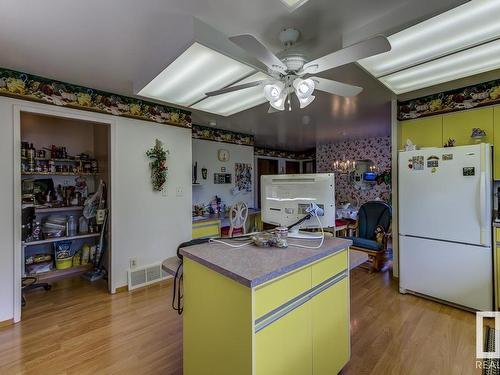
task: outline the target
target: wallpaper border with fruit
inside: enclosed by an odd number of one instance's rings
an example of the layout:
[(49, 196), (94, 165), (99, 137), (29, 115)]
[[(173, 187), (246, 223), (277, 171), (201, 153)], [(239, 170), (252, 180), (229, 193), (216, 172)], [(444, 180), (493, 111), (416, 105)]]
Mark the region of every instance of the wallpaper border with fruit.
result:
[(254, 155), (264, 157), (283, 158), (287, 159), (300, 160), (307, 160), (312, 159), (313, 161), (316, 157), (316, 149), (311, 150), (302, 152), (298, 152), (279, 150), (273, 150), (264, 148), (254, 147)]
[(254, 146), (254, 136), (246, 134), (234, 132), (226, 130), (198, 125), (192, 125), (192, 138), (214, 141), (219, 142), (236, 144), (250, 146)]
[(119, 95), (49, 79), (21, 72), (0, 68), (0, 95), (79, 109), (138, 119), (187, 128), (191, 128), (191, 112), (138, 99)]
[(402, 121), (449, 112), (465, 110), (481, 106), (493, 105), (500, 103), (500, 79), (497, 79), (457, 89), (431, 95), (424, 97), (402, 102), (398, 102), (398, 120)]

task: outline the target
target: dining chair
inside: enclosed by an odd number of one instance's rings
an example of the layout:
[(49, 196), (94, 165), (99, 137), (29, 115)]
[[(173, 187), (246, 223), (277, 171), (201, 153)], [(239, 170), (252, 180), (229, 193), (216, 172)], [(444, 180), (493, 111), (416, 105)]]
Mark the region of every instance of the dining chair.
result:
[(359, 209), (357, 221), (350, 229), (354, 230), (355, 234), (350, 236), (344, 237), (354, 242), (350, 249), (361, 251), (367, 254), (371, 263), (373, 271), (380, 271), (384, 269), (386, 265), (388, 252), (388, 243), (391, 237), (391, 227), (392, 211), (391, 206), (384, 202), (380, 201), (372, 201), (364, 203)]
[(240, 201), (232, 205), (230, 209), (229, 216), (230, 222), (229, 237), (231, 237), (235, 234), (246, 234), (246, 223), (248, 216), (248, 205), (244, 202)]

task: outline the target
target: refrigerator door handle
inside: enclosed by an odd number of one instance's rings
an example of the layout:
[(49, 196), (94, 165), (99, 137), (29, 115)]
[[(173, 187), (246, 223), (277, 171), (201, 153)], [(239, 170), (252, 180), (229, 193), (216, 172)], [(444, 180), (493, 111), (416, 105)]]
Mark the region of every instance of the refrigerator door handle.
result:
[(479, 201), (480, 207), (479, 211), (480, 215), (480, 245), (486, 245), (486, 236), (487, 228), (488, 222), (487, 224), (486, 199), (486, 172), (481, 171), (480, 180), (480, 194)]

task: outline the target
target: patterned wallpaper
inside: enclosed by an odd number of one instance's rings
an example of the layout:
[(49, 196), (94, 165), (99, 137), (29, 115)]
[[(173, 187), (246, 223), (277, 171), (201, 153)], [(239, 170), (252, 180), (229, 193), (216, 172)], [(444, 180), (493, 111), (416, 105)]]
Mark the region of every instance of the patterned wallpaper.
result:
[[(391, 137), (376, 137), (363, 139), (344, 141), (336, 143), (319, 145), (316, 150), (317, 169), (318, 173), (325, 172), (331, 172), (334, 160), (372, 160), (379, 169), (380, 173), (391, 169)], [(357, 197), (361, 204), (381, 196), (381, 193), (391, 192), (391, 186), (384, 183), (375, 185), (373, 189), (364, 191), (356, 190), (348, 181), (347, 175), (343, 174), (336, 174), (335, 179), (336, 198), (337, 202), (347, 201), (355, 202)]]

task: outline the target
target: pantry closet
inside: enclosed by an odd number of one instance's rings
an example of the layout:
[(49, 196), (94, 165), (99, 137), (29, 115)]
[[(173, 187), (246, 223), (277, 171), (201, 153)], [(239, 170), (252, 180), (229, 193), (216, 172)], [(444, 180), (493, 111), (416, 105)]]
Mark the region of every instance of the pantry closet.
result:
[(110, 125), (106, 124), (75, 119), (21, 111), (20, 118), (21, 160), (21, 186), (22, 198), (21, 233), (22, 243), (21, 248), (23, 287), (23, 302), (29, 303), (29, 295), (32, 289), (45, 289), (45, 293), (49, 293), (53, 283), (64, 279), (88, 277), (88, 272), (97, 269), (101, 270), (99, 283), (110, 290), (109, 282), (106, 287), (107, 276), (110, 272), (111, 248), (108, 234), (111, 216), (109, 204), (110, 200)]

